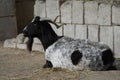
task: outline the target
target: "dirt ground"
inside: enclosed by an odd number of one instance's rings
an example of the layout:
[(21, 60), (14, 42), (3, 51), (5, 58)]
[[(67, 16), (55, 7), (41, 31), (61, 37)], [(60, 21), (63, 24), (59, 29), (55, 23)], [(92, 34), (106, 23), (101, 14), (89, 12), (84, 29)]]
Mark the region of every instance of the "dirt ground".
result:
[[(3, 48), (1, 42), (0, 45), (0, 80), (120, 80), (120, 72), (119, 70), (115, 71), (72, 71), (61, 69), (43, 69), (42, 66), (44, 65), (45, 61), (44, 57), (44, 53), (36, 52), (32, 52), (31, 55), (28, 51), (24, 50), (14, 49), (7, 48)], [(120, 68), (120, 61), (117, 61), (117, 67)]]

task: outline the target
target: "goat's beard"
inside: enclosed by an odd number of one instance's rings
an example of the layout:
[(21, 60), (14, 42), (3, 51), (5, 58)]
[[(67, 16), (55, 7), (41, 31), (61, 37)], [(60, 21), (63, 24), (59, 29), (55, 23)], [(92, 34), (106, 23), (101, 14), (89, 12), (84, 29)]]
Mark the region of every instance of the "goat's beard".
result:
[(27, 50), (31, 52), (32, 50), (33, 41), (33, 37), (29, 37), (29, 38), (27, 42)]

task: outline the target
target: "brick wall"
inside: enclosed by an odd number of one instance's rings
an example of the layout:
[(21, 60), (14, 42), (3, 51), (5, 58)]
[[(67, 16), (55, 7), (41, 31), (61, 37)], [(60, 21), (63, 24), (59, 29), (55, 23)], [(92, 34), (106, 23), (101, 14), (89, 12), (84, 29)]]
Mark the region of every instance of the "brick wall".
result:
[(88, 1), (84, 2), (80, 0), (36, 0), (34, 7), (34, 14), (35, 16), (48, 17), (52, 19), (53, 20), (56, 16), (61, 15), (57, 22), (60, 23), (67, 23), (64, 26), (58, 29), (57, 29), (53, 26), (54, 29), (58, 35), (62, 35), (69, 36), (74, 38), (85, 39), (89, 39), (93, 41), (101, 41), (109, 45), (111, 48), (115, 53), (115, 55), (117, 58), (120, 57), (120, 25), (120, 7), (110, 4), (99, 3), (94, 1)]
[(16, 36), (17, 34), (17, 27), (16, 22), (15, 7), (15, 0), (0, 0), (0, 40), (5, 40), (7, 38), (11, 38)]

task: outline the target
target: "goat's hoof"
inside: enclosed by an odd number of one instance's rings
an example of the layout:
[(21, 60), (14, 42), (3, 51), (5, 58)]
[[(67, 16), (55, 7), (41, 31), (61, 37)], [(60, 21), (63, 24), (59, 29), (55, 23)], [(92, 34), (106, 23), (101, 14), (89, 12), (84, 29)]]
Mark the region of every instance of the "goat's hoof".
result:
[(46, 64), (42, 67), (45, 68), (52, 68), (54, 66), (47, 64)]
[(106, 70), (117, 70), (116, 66), (111, 66)]
[(42, 67), (44, 68), (48, 68), (46, 64)]
[(43, 67), (44, 68), (49, 68), (49, 66), (45, 64)]
[(51, 66), (45, 65), (44, 64), (43, 68), (53, 68)]

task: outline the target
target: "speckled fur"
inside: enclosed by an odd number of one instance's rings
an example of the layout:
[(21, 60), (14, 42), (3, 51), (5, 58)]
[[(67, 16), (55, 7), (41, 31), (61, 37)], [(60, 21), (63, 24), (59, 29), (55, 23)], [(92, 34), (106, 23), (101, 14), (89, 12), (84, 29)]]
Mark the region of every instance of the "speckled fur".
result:
[[(109, 49), (110, 48), (106, 45), (98, 42), (92, 42), (88, 40), (73, 39), (68, 37), (63, 37), (61, 38), (53, 44), (46, 49), (46, 51), (45, 56), (46, 60), (51, 61), (51, 62), (53, 65), (53, 67), (57, 67), (66, 68), (70, 70), (104, 70), (104, 69), (106, 66), (103, 65), (102, 56), (102, 52)], [(71, 55), (74, 51), (78, 50), (83, 54), (81, 55), (83, 55), (81, 59), (77, 65), (73, 65), (71, 59)], [(108, 68), (109, 66), (107, 65)]]

